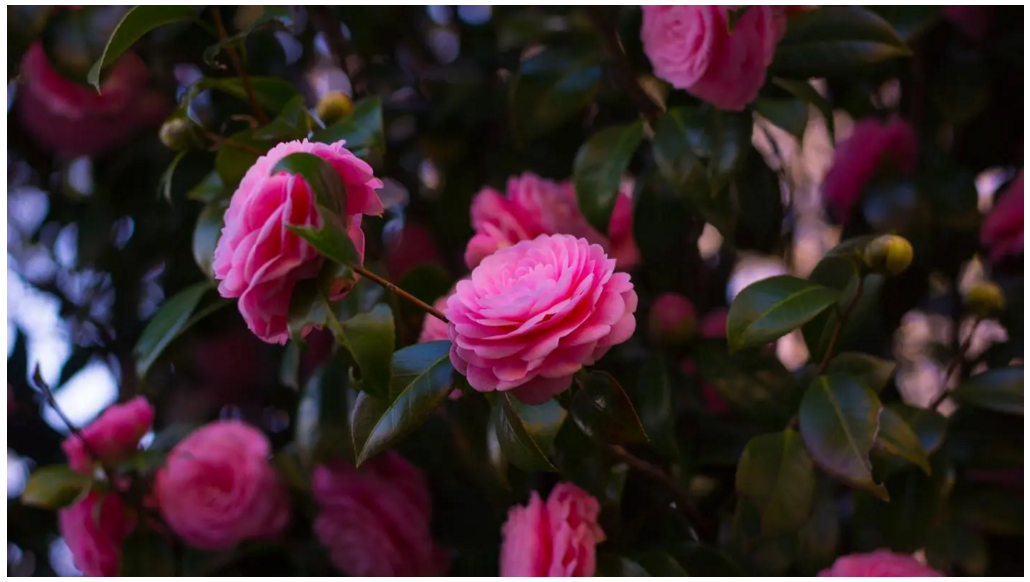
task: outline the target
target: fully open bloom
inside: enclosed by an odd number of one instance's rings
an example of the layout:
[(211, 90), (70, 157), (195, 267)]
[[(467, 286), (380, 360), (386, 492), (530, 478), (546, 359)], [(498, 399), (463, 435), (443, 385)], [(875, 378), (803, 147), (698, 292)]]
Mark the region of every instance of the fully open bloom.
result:
[(732, 6), (700, 5), (679, 5), (675, 6), (643, 6), (641, 37), (645, 53), (651, 62), (656, 76), (721, 109), (739, 111), (756, 98), (765, 81), (767, 68), (772, 61), (776, 45), (785, 31), (785, 17), (780, 6), (749, 6), (731, 33), (728, 26), (728, 13)]
[(470, 278), (457, 283), (455, 294), (447, 300), (445, 314), (449, 320), (448, 335), (452, 342), (450, 358), (455, 368), (467, 378), (474, 389), (485, 392), (514, 390), (513, 394), (526, 403), (539, 403), (568, 388), (574, 373), (602, 357), (611, 347), (627, 340), (634, 332), (637, 297), (628, 274), (614, 271), (615, 261), (607, 258), (600, 246), (570, 235), (543, 235), (500, 250), (485, 259), (472, 273)]
[(341, 571), (352, 576), (440, 576), (446, 571), (447, 558), (432, 539), (430, 530), (431, 504), (427, 485), (422, 472), (393, 451), (365, 463), (359, 470), (342, 461), (315, 468), (312, 484), (312, 494), (321, 509), (312, 526), (316, 537), (328, 551), (332, 563)]
[(136, 524), (136, 515), (125, 503), (119, 495), (91, 492), (75, 504), (58, 511), (58, 524), (59, 530), (72, 555), (74, 564), (85, 576), (96, 577), (112, 577), (118, 575), (124, 541), (134, 529)]
[[(62, 442), (62, 449), (69, 460), (69, 464), (75, 471), (92, 474), (94, 461), (98, 460), (110, 464), (124, 460), (136, 452), (141, 439), (150, 428), (154, 418), (154, 410), (144, 397), (138, 396), (127, 402), (110, 406), (81, 431), (86, 443), (76, 435), (71, 435)], [(101, 459), (92, 459), (91, 452), (99, 455)]]
[(876, 119), (864, 119), (855, 123), (851, 136), (837, 145), (832, 166), (826, 176), (824, 184), (824, 194), (832, 216), (839, 222), (845, 222), (850, 218), (866, 187), (880, 172), (886, 171), (901, 174), (908, 174), (915, 170), (918, 152), (918, 143), (915, 131), (908, 123), (898, 117), (884, 122)]
[(200, 549), (221, 550), (230, 548), (243, 540), (271, 536), (282, 530), (288, 522), (290, 506), (286, 489), (269, 463), (271, 445), (263, 433), (241, 422), (228, 420), (209, 424), (193, 432), (176, 446), (167, 457), (165, 466), (158, 472), (155, 488), (158, 505), (166, 523), (186, 542)]
[[(361, 215), (380, 215), (385, 208), (375, 191), (383, 183), (373, 176), (371, 167), (344, 147), (343, 141), (329, 145), (302, 140), (279, 144), (257, 160), (245, 175), (233, 196), (224, 218), (225, 224), (214, 254), (213, 272), (220, 281), (218, 289), (223, 297), (239, 298), (239, 309), (248, 326), (258, 337), (267, 342), (284, 344), (288, 338), (288, 312), (291, 297), (297, 282), (316, 277), (324, 262), (317, 250), (289, 229), (287, 225), (322, 227), (322, 221), (316, 209), (314, 193), (302, 178), (285, 172), (271, 173), (272, 168), (284, 157), (297, 152), (309, 153), (325, 159), (338, 173), (346, 190), (346, 214), (340, 217), (360, 256), (364, 255), (364, 235), (361, 229)], [(346, 284), (337, 284), (333, 298), (341, 298), (351, 287)]]
[(854, 554), (838, 558), (831, 567), (820, 572), (819, 576), (834, 577), (942, 577), (943, 574), (922, 564), (910, 555), (896, 554), (885, 549), (863, 554)]
[(995, 205), (984, 221), (981, 228), (981, 242), (989, 251), (989, 259), (991, 263), (996, 263), (1006, 256), (1014, 255), (1018, 256), (1024, 254), (1024, 196), (1023, 171), (1021, 170), (1018, 176), (997, 200)]
[(598, 524), (600, 508), (597, 500), (571, 483), (560, 483), (552, 491), (545, 504), (536, 492), (532, 492), (528, 505), (512, 507), (502, 531), (503, 538), (500, 563), (500, 575), (506, 577), (526, 576), (539, 577), (592, 577), (596, 568), (596, 545), (605, 540), (605, 534)]
[[(423, 326), (418, 341), (420, 343), (448, 340), (447, 323), (430, 314), (426, 314), (423, 322)], [(451, 293), (439, 298), (434, 302), (433, 307), (442, 312), (446, 307), (447, 298), (453, 293), (453, 289)]]
[(116, 147), (144, 127), (159, 124), (169, 112), (172, 104), (159, 93), (147, 88), (147, 67), (140, 58), (128, 52), (107, 70), (99, 93), (93, 88), (63, 77), (49, 62), (41, 42), (37, 42), (28, 49), (21, 64), (21, 75), (23, 83), (15, 102), (16, 111), (30, 136), (44, 149), (70, 155), (99, 155)]

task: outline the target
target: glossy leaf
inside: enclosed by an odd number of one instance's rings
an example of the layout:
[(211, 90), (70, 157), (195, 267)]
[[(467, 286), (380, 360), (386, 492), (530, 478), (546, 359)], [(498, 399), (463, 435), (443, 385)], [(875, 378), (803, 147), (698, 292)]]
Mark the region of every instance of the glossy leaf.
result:
[(760, 513), (763, 535), (775, 535), (796, 531), (806, 523), (813, 506), (815, 495), (816, 477), (813, 465), (797, 432), (789, 429), (781, 432), (754, 437), (744, 448), (736, 474), (736, 487), (738, 492), (751, 500)]
[(392, 385), (396, 398), (391, 402), (373, 397), (363, 392), (358, 395), (351, 414), (351, 429), (358, 465), (391, 447), (407, 434), (422, 425), (438, 406), (445, 401), (451, 390), (451, 376), (453, 371), (449, 358), (450, 341), (439, 341), (410, 346), (395, 353), (393, 358)]
[(140, 336), (134, 351), (137, 362), (137, 373), (141, 378), (145, 377), (148, 370), (169, 344), (185, 331), (195, 321), (191, 318), (205, 294), (212, 288), (209, 282), (201, 282), (186, 288), (176, 295), (166, 300), (150, 320)]
[(22, 504), (51, 510), (55, 510), (68, 506), (87, 493), (92, 485), (92, 480), (91, 476), (78, 473), (66, 465), (52, 465), (35, 470), (30, 476), (20, 497)]
[(652, 577), (685, 577), (688, 575), (679, 562), (671, 555), (665, 552), (659, 551), (650, 551), (645, 553), (639, 554), (634, 556), (636, 562)]
[(172, 203), (172, 186), (175, 172), (179, 164), (186, 156), (188, 152), (178, 152), (166, 169), (162, 174), (159, 180), (159, 189), (162, 196), (168, 203)]
[(326, 208), (320, 205), (316, 208), (322, 219), (323, 227), (317, 228), (305, 226), (287, 225), (288, 229), (298, 235), (325, 257), (338, 265), (349, 267), (354, 266), (361, 266), (361, 257), (348, 233), (344, 230), (338, 219)]
[(713, 387), (719, 396), (736, 411), (771, 429), (782, 428), (794, 414), (799, 398), (794, 389), (795, 379), (774, 354), (760, 354), (745, 352), (732, 355), (728, 353), (724, 342), (718, 341), (699, 342), (694, 348), (693, 357), (703, 379)]
[(273, 140), (253, 138), (253, 130), (245, 130), (233, 134), (220, 145), (215, 155), (215, 169), (222, 184), (226, 187), (234, 190), (247, 172), (255, 163), (259, 157), (265, 153), (275, 145)]
[(253, 130), (253, 137), (257, 139), (268, 139), (280, 142), (294, 140), (308, 137), (314, 123), (307, 109), (304, 96), (298, 95), (285, 104), (278, 116), (262, 127)]
[[(273, 77), (248, 76), (255, 98), (260, 105), (274, 114), (278, 114), (289, 103), (299, 95), (297, 89), (288, 81), (284, 79)], [(240, 77), (204, 77), (191, 85), (180, 105), (180, 109), (188, 105), (191, 100), (205, 90), (215, 90), (232, 96), (244, 102), (249, 102), (247, 88)]]
[(194, 7), (189, 5), (176, 6), (158, 5), (139, 5), (131, 8), (122, 18), (109, 39), (100, 59), (93, 65), (87, 76), (87, 81), (99, 91), (101, 86), (101, 73), (104, 68), (113, 63), (137, 41), (147, 33), (156, 28), (171, 23), (197, 19)]
[(597, 556), (597, 569), (596, 576), (603, 577), (651, 577), (651, 574), (635, 561), (627, 557), (614, 554), (603, 553)]
[(352, 112), (345, 118), (313, 134), (312, 141), (331, 144), (342, 140), (346, 142), (345, 147), (359, 157), (368, 161), (372, 153), (380, 151), (385, 148), (385, 141), (383, 127), (382, 104), (379, 97), (369, 97), (356, 103)]
[(213, 265), (215, 249), (220, 238), (224, 220), (224, 216), (227, 206), (219, 201), (208, 205), (203, 209), (198, 217), (192, 241), (192, 250), (194, 258), (199, 268), (210, 278), (214, 279)]
[(220, 176), (217, 171), (212, 171), (206, 175), (204, 179), (191, 189), (187, 195), (188, 199), (202, 202), (209, 203), (221, 200), (227, 200), (231, 192), (227, 191), (223, 184)]
[(994, 411), (1022, 416), (1024, 403), (1023, 366), (1015, 367), (997, 368), (965, 379), (951, 392), (951, 396), (963, 404)]
[(496, 395), (496, 401), (493, 408), (493, 422), (497, 431), (497, 437), (501, 450), (511, 463), (526, 471), (556, 471), (550, 457), (554, 441), (565, 420), (567, 413), (558, 402), (551, 400), (539, 405), (525, 405), (507, 393), (501, 392)]
[(800, 327), (837, 302), (838, 292), (821, 285), (790, 276), (784, 275), (761, 280), (746, 287), (738, 294), (730, 306), (727, 318), (727, 337), (731, 352), (771, 342)]
[(176, 575), (176, 555), (168, 541), (164, 536), (144, 527), (139, 527), (125, 539), (121, 548), (121, 559), (118, 575), (122, 577), (170, 577)]
[(265, 25), (277, 21), (285, 25), (291, 24), (291, 19), (286, 6), (261, 6), (261, 12), (255, 18), (244, 25), (239, 32), (205, 49), (202, 55), (204, 63), (208, 65), (217, 67), (216, 57), (227, 47), (245, 41), (248, 36)]
[(522, 141), (530, 141), (551, 131), (568, 121), (594, 101), (601, 86), (602, 69), (593, 53), (581, 50), (574, 52), (566, 50), (546, 48), (540, 52), (521, 62), (518, 73), (511, 81), (508, 99), (512, 130)]
[(327, 462), (338, 458), (353, 459), (354, 450), (350, 442), (350, 433), (348, 425), (348, 381), (346, 373), (337, 363), (330, 359), (327, 363), (319, 367), (306, 383), (297, 409), (294, 432), (294, 441), (299, 458), (309, 470), (315, 464)]
[(782, 129), (794, 137), (800, 142), (803, 138), (808, 124), (808, 105), (800, 99), (794, 98), (760, 98), (754, 102), (755, 111), (774, 125)]
[(303, 179), (313, 193), (318, 204), (330, 210), (337, 215), (342, 216), (347, 214), (345, 187), (338, 171), (326, 160), (314, 154), (303, 152), (297, 152), (284, 157), (272, 168), (270, 175), (275, 175), (281, 172), (292, 174)]
[(392, 311), (388, 305), (378, 303), (372, 311), (356, 315), (350, 319), (341, 323), (342, 333), (338, 340), (351, 354), (361, 370), (361, 378), (358, 386), (361, 390), (381, 399), (393, 399), (399, 394), (391, 392), (391, 365), (394, 349), (395, 332)]
[(590, 372), (582, 386), (575, 394), (571, 408), (572, 418), (580, 429), (589, 436), (603, 443), (620, 444), (646, 442), (648, 437), (637, 413), (627, 394), (615, 378), (604, 372)]
[(574, 161), (573, 178), (579, 207), (592, 226), (602, 232), (607, 232), (612, 212), (619, 194), (619, 190), (623, 177), (636, 150), (643, 138), (643, 123), (638, 121), (627, 125), (606, 128), (596, 133), (581, 146)]
[(837, 373), (851, 375), (876, 392), (880, 393), (890, 380), (896, 367), (896, 362), (882, 359), (868, 354), (857, 352), (848, 352), (838, 354), (831, 359), (826, 372), (832, 374)]
[(660, 354), (656, 354), (646, 362), (636, 379), (635, 384), (629, 395), (645, 432), (656, 449), (664, 455), (671, 456), (676, 448), (674, 428), (674, 418), (675, 414), (672, 387), (664, 359)]
[(824, 6), (794, 16), (789, 19), (786, 33), (777, 46), (775, 57), (770, 69), (775, 74), (798, 78), (836, 76), (860, 66), (867, 65), (911, 54), (904, 42), (896, 33), (888, 22), (872, 11), (856, 6)]
[(947, 430), (948, 420), (938, 412), (923, 408), (914, 407), (898, 402), (894, 402), (885, 406), (907, 423), (916, 434), (923, 450), (928, 454), (932, 454), (944, 444), (945, 435)]
[(800, 431), (806, 447), (814, 461), (831, 476), (852, 486), (866, 489), (885, 500), (889, 499), (884, 486), (873, 482), (872, 469), (869, 453), (875, 442), (881, 405), (875, 393), (854, 378), (844, 375), (820, 376), (814, 380), (803, 396), (798, 414)]
[(876, 436), (878, 447), (888, 454), (904, 459), (919, 467), (928, 474), (930, 473), (929, 459), (927, 453), (922, 447), (919, 437), (903, 418), (890, 408), (884, 407), (880, 411), (879, 424), (879, 430)]
[(774, 78), (772, 83), (803, 101), (803, 102), (816, 107), (822, 115), (826, 124), (831, 140), (833, 140), (835, 135), (835, 123), (833, 109), (832, 105), (806, 80), (795, 80), (779, 78)]

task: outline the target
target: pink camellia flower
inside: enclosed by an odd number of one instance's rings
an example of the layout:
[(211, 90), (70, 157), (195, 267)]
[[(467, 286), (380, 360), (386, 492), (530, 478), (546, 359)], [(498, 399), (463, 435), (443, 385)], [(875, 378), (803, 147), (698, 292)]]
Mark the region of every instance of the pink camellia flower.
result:
[(447, 570), (447, 557), (430, 536), (431, 503), (427, 484), (422, 472), (393, 451), (365, 463), (359, 470), (342, 461), (315, 468), (312, 484), (312, 494), (321, 509), (313, 524), (315, 536), (327, 550), (334, 566), (344, 573), (357, 577), (440, 576)]
[(437, 243), (430, 230), (418, 223), (409, 222), (386, 242), (385, 262), (388, 276), (394, 281), (398, 281), (412, 268), (421, 264), (442, 264), (441, 256)]
[(136, 527), (136, 515), (125, 503), (119, 495), (91, 492), (75, 504), (58, 511), (58, 523), (59, 531), (72, 555), (73, 563), (86, 577), (113, 577), (118, 575), (124, 541)]
[(663, 293), (657, 297), (651, 307), (649, 314), (649, 334), (653, 341), (660, 345), (676, 346), (688, 341), (693, 335), (697, 326), (696, 310), (690, 300), (683, 296), (675, 293)]
[(528, 505), (512, 507), (502, 531), (503, 538), (500, 562), (500, 576), (505, 577), (592, 577), (596, 568), (596, 545), (605, 540), (605, 534), (598, 524), (600, 506), (597, 500), (581, 489), (570, 483), (560, 483), (552, 491), (545, 504), (536, 492), (532, 492)]
[(819, 576), (832, 577), (942, 577), (943, 574), (921, 563), (911, 556), (893, 553), (889, 550), (883, 549), (864, 554), (854, 554), (838, 558), (831, 567), (819, 573)]
[(675, 6), (643, 6), (641, 37), (644, 50), (652, 65), (656, 76), (721, 109), (739, 111), (756, 98), (765, 81), (766, 71), (772, 60), (776, 45), (785, 31), (785, 17), (780, 6), (750, 6), (730, 33), (728, 25), (728, 13), (732, 6), (701, 5), (679, 5)]
[(205, 550), (225, 550), (244, 540), (274, 536), (286, 526), (289, 518), (290, 504), (286, 489), (269, 463), (271, 445), (263, 433), (239, 421), (226, 420), (209, 424), (193, 432), (176, 446), (167, 457), (165, 466), (158, 472), (155, 489), (158, 506), (165, 521), (177, 535), (194, 547)]
[(23, 58), (21, 69), (22, 86), (16, 98), (15, 109), (30, 136), (43, 148), (63, 154), (95, 156), (105, 153), (130, 138), (142, 128), (160, 123), (170, 111), (172, 105), (163, 95), (147, 88), (147, 67), (135, 54), (126, 54), (107, 70), (99, 93), (93, 88), (67, 79), (55, 70), (47, 58), (42, 43), (38, 42), (30, 47)]
[(986, 37), (994, 21), (994, 7), (989, 5), (944, 5), (943, 10), (943, 16), (961, 33), (972, 40), (980, 40)]
[(1011, 255), (1016, 256), (1024, 254), (1024, 197), (1023, 170), (997, 200), (995, 205), (984, 221), (981, 228), (981, 242), (989, 251), (989, 261), (996, 264), (1003, 258)]
[(450, 358), (455, 368), (466, 377), (473, 388), (481, 392), (513, 390), (516, 397), (529, 404), (541, 403), (569, 387), (573, 375), (585, 365), (593, 364), (612, 347), (629, 339), (635, 328), (637, 297), (628, 274), (614, 271), (615, 261), (607, 258), (600, 246), (570, 235), (544, 235), (500, 250), (483, 260), (467, 280), (460, 281), (446, 305), (445, 314), (449, 320), (448, 335), (452, 342)]
[[(138, 396), (125, 403), (112, 405), (81, 431), (86, 443), (76, 435), (71, 435), (62, 442), (62, 449), (69, 460), (69, 464), (74, 470), (91, 475), (95, 460), (110, 464), (124, 460), (136, 452), (141, 439), (149, 431), (154, 418), (154, 410), (144, 397)], [(99, 455), (101, 459), (92, 459), (92, 453)]]
[[(328, 145), (304, 140), (281, 143), (257, 160), (245, 175), (233, 196), (224, 218), (225, 224), (214, 254), (213, 272), (220, 281), (218, 289), (222, 297), (239, 298), (239, 309), (248, 326), (258, 337), (267, 342), (284, 344), (288, 338), (288, 311), (293, 290), (299, 281), (316, 277), (324, 262), (317, 250), (289, 229), (287, 225), (322, 227), (322, 221), (316, 209), (314, 193), (302, 178), (283, 172), (271, 175), (272, 168), (284, 157), (299, 152), (309, 153), (325, 159), (338, 173), (346, 190), (346, 215), (340, 217), (360, 256), (364, 255), (364, 235), (361, 229), (361, 215), (380, 215), (385, 208), (375, 191), (383, 183), (373, 176), (371, 167), (344, 147), (343, 141)], [(343, 297), (351, 286), (350, 282), (338, 282), (332, 299)]]
[(881, 171), (890, 171), (901, 174), (908, 174), (915, 170), (918, 152), (918, 140), (914, 129), (900, 117), (885, 122), (875, 119), (864, 119), (855, 123), (851, 136), (836, 146), (833, 163), (825, 178), (824, 194), (831, 213), (838, 222), (845, 222), (850, 218), (866, 187)]
[[(447, 323), (430, 314), (426, 314), (418, 342), (422, 343), (445, 340), (448, 340)], [(447, 300), (453, 292), (453, 291), (435, 301), (433, 307), (442, 312), (446, 309), (446, 304)]]
[(629, 180), (624, 180), (612, 214), (609, 226), (609, 234), (610, 246), (608, 255), (616, 260), (618, 268), (622, 270), (630, 270), (640, 263), (640, 253), (635, 241), (633, 223), (633, 183)]

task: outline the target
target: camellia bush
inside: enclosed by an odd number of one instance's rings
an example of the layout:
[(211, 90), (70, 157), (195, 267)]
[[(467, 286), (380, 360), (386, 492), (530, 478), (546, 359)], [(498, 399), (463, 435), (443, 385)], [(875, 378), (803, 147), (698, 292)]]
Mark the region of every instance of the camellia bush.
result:
[[(86, 575), (436, 576), (1013, 575), (1023, 571), (1023, 9), (985, 6), (305, 7), (148, 7), (8, 7), (8, 278), (54, 303), (71, 348), (54, 373), (42, 370), (22, 319), (9, 320), (8, 447), (31, 473), (8, 500), (8, 574), (62, 574), (61, 558)], [(100, 365), (117, 381), (115, 402), (84, 424), (60, 393), (84, 368)]]

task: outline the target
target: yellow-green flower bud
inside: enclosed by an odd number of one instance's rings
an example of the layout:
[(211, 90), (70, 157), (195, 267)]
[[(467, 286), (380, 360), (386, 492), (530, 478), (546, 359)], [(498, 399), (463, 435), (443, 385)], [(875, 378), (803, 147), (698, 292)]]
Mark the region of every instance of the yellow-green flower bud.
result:
[(878, 237), (868, 244), (865, 250), (864, 257), (867, 266), (874, 271), (894, 275), (904, 272), (910, 265), (913, 259), (913, 249), (910, 242), (903, 237), (895, 235), (884, 235)]
[(964, 304), (968, 312), (975, 316), (982, 318), (987, 318), (998, 314), (1005, 308), (1005, 298), (1003, 293), (999, 286), (992, 282), (977, 282), (966, 294), (964, 298)]
[(170, 149), (177, 152), (182, 152), (202, 147), (204, 141), (194, 122), (187, 118), (183, 117), (174, 117), (166, 121), (161, 127), (159, 131), (159, 138), (164, 145)]
[(340, 120), (345, 118), (351, 114), (353, 110), (353, 103), (349, 96), (341, 92), (331, 92), (324, 96), (317, 105), (316, 112), (318, 116), (327, 126), (335, 123)]

